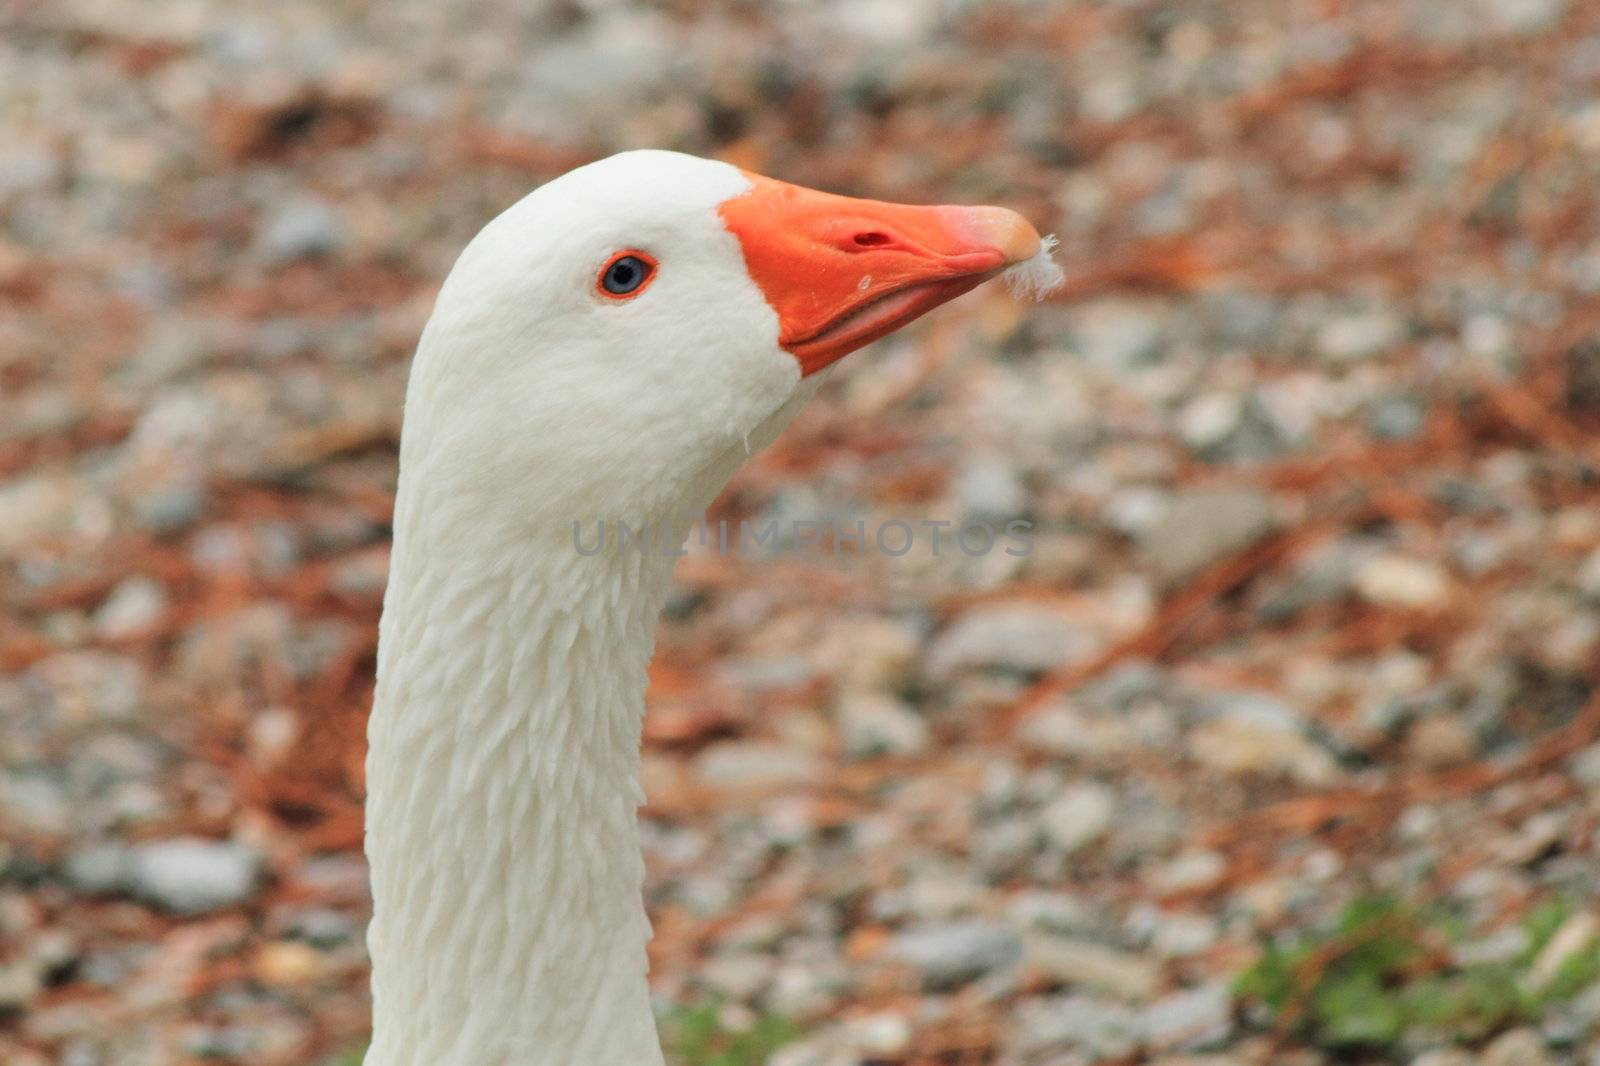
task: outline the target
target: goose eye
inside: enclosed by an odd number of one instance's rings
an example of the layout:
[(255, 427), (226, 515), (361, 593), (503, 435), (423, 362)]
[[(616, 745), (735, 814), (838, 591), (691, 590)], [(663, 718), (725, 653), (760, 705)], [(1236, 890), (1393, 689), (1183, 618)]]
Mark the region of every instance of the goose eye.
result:
[(644, 253), (636, 251), (626, 251), (613, 256), (602, 269), (598, 279), (597, 286), (601, 294), (613, 298), (628, 298), (637, 294), (654, 277), (656, 262)]

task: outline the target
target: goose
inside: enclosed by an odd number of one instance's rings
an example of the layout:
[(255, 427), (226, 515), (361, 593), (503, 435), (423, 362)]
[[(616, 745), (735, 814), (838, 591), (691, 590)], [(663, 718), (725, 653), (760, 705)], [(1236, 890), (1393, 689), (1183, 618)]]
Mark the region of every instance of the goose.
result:
[(823, 193), (689, 155), (651, 150), (619, 154), (562, 174), (515, 203), (471, 240), (443, 283), (414, 355), (405, 401), (390, 576), (381, 619), (367, 765), (366, 836), (374, 910), (369, 929), (373, 1026), (366, 1066), (662, 1066), (648, 989), (638, 779), (646, 668), (672, 565), (670, 552), (576, 550), (575, 524), (611, 520), (641, 529), (705, 509), (733, 471), (779, 433), (835, 361), (1003, 271), (1025, 290), (1058, 280), (1047, 240), (1017, 213), (997, 207), (907, 206)]

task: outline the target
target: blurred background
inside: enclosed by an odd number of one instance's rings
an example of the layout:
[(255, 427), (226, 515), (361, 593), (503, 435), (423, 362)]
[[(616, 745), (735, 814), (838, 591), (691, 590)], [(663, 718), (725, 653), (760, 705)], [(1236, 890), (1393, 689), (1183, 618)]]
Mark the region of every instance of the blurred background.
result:
[(1060, 236), (1067, 286), (1038, 308), (980, 290), (850, 361), (787, 435), (735, 480), (716, 518), (1034, 522), (1031, 554), (844, 555), (784, 544), (750, 557), (689, 556), (662, 626), (646, 721), (646, 838), (654, 987), (673, 1054), (693, 1066), (1394, 1064), (1516, 1066), (1600, 1063), (1600, 686), (1600, 5), (1584, 0), (835, 0), (823, 3), (7, 0), (0, 5), (0, 1059), (6, 1066), (355, 1063), (366, 1032), (362, 764), (406, 364), (441, 277), (477, 228), (536, 184), (587, 160), (638, 145), (684, 149), (839, 192), (905, 201), (1006, 203)]

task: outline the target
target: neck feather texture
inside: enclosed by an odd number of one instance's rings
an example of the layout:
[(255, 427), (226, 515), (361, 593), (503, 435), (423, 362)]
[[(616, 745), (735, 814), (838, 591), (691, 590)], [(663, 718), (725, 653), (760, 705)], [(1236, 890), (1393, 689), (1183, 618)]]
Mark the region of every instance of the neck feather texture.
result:
[(375, 903), (369, 938), (373, 966), (374, 1036), (366, 1066), (657, 1066), (663, 1061), (647, 996), (645, 945), (650, 932), (640, 896), (643, 870), (637, 838), (639, 740), (646, 667), (671, 561), (643, 551), (579, 557), (566, 529), (535, 537), (470, 511), (403, 479), (396, 519), (396, 540), (380, 641), (378, 687), (369, 731), (367, 844)]

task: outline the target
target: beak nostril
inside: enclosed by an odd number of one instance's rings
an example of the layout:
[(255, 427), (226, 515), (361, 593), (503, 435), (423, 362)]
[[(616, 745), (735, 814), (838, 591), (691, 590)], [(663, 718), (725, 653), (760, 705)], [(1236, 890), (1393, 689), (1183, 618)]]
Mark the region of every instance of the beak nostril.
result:
[(890, 238), (887, 234), (876, 231), (865, 231), (855, 234), (854, 243), (861, 247), (875, 247), (890, 243)]

